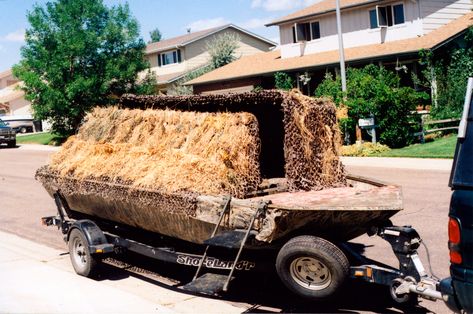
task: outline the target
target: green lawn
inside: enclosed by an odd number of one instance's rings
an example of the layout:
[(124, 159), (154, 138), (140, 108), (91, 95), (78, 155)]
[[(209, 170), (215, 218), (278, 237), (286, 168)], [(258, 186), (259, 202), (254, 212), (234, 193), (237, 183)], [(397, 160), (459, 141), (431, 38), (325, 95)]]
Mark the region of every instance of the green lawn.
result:
[(415, 144), (399, 149), (392, 149), (392, 150), (374, 155), (372, 156), (383, 157), (404, 157), (427, 158), (453, 158), (457, 139), (456, 135), (453, 135), (441, 138), (440, 138), (428, 143), (422, 144)]
[(32, 134), (17, 136), (17, 143), (20, 144), (43, 144), (41, 145), (55, 144), (57, 141), (57, 136), (54, 135), (48, 132), (44, 133), (34, 134)]

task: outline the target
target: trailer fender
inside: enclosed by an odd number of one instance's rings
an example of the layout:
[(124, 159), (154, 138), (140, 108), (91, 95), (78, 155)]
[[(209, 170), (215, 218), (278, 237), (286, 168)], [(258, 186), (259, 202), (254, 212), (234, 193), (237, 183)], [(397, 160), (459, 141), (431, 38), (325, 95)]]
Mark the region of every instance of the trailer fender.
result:
[(114, 245), (109, 243), (103, 232), (93, 221), (86, 219), (76, 221), (72, 224), (68, 232), (67, 237), (67, 242), (69, 242), (69, 238), (72, 230), (77, 229), (84, 235), (88, 243), (89, 250), (91, 254), (100, 253), (110, 253), (114, 251)]

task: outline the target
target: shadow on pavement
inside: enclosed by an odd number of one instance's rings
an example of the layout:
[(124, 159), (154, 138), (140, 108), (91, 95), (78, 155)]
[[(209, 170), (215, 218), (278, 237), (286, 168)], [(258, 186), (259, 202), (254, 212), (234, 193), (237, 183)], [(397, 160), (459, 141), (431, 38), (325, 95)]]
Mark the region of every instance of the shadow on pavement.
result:
[[(430, 311), (419, 305), (404, 308), (394, 303), (390, 298), (388, 287), (349, 280), (337, 296), (331, 300), (324, 303), (309, 301), (292, 294), (280, 281), (275, 272), (270, 272), (265, 274), (257, 273), (240, 274), (236, 279), (231, 282), (230, 291), (218, 297), (198, 294), (199, 296), (233, 302), (247, 303), (251, 306), (243, 313), (276, 313), (280, 312), (289, 313), (356, 313), (363, 311), (390, 313), (426, 313)], [(191, 281), (195, 272), (195, 268), (185, 267), (178, 265), (157, 261), (133, 254), (127, 254), (111, 259), (107, 259), (101, 268), (100, 273), (95, 280), (119, 280), (131, 276), (170, 290), (182, 293), (193, 294), (178, 287)]]

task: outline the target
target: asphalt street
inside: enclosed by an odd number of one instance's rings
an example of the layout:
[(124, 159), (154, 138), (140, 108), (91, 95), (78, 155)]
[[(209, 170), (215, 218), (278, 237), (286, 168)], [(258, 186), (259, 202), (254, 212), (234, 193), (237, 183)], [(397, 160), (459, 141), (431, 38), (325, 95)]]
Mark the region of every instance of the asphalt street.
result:
[[(113, 282), (114, 288), (127, 290), (132, 296), (124, 297), (123, 302), (131, 302), (132, 297), (137, 297), (136, 302), (155, 302), (159, 306), (181, 312), (186, 308), (191, 309), (195, 312), (207, 312), (211, 308), (221, 312), (321, 312), (366, 313), (387, 312), (396, 313), (402, 311), (391, 304), (385, 290), (367, 285), (349, 283), (339, 298), (328, 304), (313, 304), (292, 296), (284, 289), (275, 276), (244, 278), (236, 284), (232, 292), (221, 299), (191, 296), (180, 291), (175, 286), (192, 277), (188, 272), (168, 265), (159, 265), (158, 269), (148, 261), (133, 260), (130, 267), (130, 261), (113, 262), (106, 270), (100, 281), (87, 280), (81, 283), (83, 298), (87, 299), (91, 291), (86, 288), (89, 281), (91, 289), (97, 289), (97, 285)], [(66, 247), (59, 232), (40, 225), (40, 217), (55, 214), (55, 207), (52, 199), (34, 178), (36, 169), (47, 163), (51, 150), (33, 147), (10, 149), (1, 147), (0, 155), (0, 230), (21, 238), (3, 236), (5, 241), (10, 241), (5, 250), (11, 255), (0, 254), (0, 263), (5, 264), (13, 258), (26, 258), (12, 251), (15, 241), (25, 241), (21, 245), (32, 248), (32, 253), (26, 256), (37, 255), (35, 260), (43, 260), (52, 267), (56, 267), (57, 259), (62, 261), (61, 271), (67, 270), (71, 273)], [(346, 159), (347, 168), (350, 173), (374, 178), (401, 185), (403, 189), (404, 210), (393, 217), (393, 222), (398, 225), (412, 225), (418, 230), (429, 250), (432, 269), (436, 276), (442, 278), (448, 276), (447, 219), (450, 191), (447, 185), (449, 176), (449, 161), (411, 161), (386, 159), (376, 161), (353, 159)], [(352, 241), (364, 244), (366, 255), (396, 267), (397, 262), (388, 245), (380, 238), (363, 236)], [(423, 300), (415, 311), (420, 312), (449, 313), (444, 303)], [(42, 258), (37, 245), (49, 248), (48, 255)], [(426, 267), (428, 263), (425, 248), (421, 248), (420, 253)], [(8, 293), (8, 289), (2, 289), (7, 284), (3, 280), (0, 284), (0, 293)], [(0, 313), (5, 299), (0, 297)], [(145, 303), (140, 309), (147, 312)], [(61, 288), (67, 290), (67, 284)], [(16, 308), (9, 308), (10, 313)], [(142, 281), (145, 285), (136, 284)], [(114, 301), (121, 303), (119, 298)]]

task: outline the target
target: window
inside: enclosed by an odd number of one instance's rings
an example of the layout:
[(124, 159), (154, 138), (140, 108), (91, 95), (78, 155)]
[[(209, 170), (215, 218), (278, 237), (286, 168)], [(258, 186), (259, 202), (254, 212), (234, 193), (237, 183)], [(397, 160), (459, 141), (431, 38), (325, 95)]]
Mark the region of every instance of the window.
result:
[(180, 50), (176, 50), (172, 51), (159, 54), (158, 57), (158, 64), (159, 66), (163, 66), (171, 64), (180, 63), (181, 61), (181, 54)]
[(319, 22), (313, 22), (309, 23), (299, 23), (295, 25), (292, 29), (293, 35), (293, 41), (294, 43), (302, 41), (308, 41), (320, 38), (320, 27)]
[(389, 5), (390, 6), (377, 6), (375, 10), (370, 10), (369, 12), (370, 24), (370, 28), (387, 27), (399, 24), (403, 24), (405, 21), (403, 4), (398, 4), (393, 6)]
[(311, 25), (311, 36), (312, 40), (317, 39), (321, 37), (320, 34), (320, 26), (319, 22), (312, 22)]
[(370, 28), (373, 29), (378, 28), (377, 15), (377, 14), (375, 9), (369, 11), (370, 23)]
[(394, 24), (401, 24), (405, 22), (404, 15), (404, 11), (403, 4), (393, 5)]
[(297, 24), (296, 30), (297, 36), (297, 41), (310, 41), (310, 24), (308, 23), (300, 23), (302, 24)]

